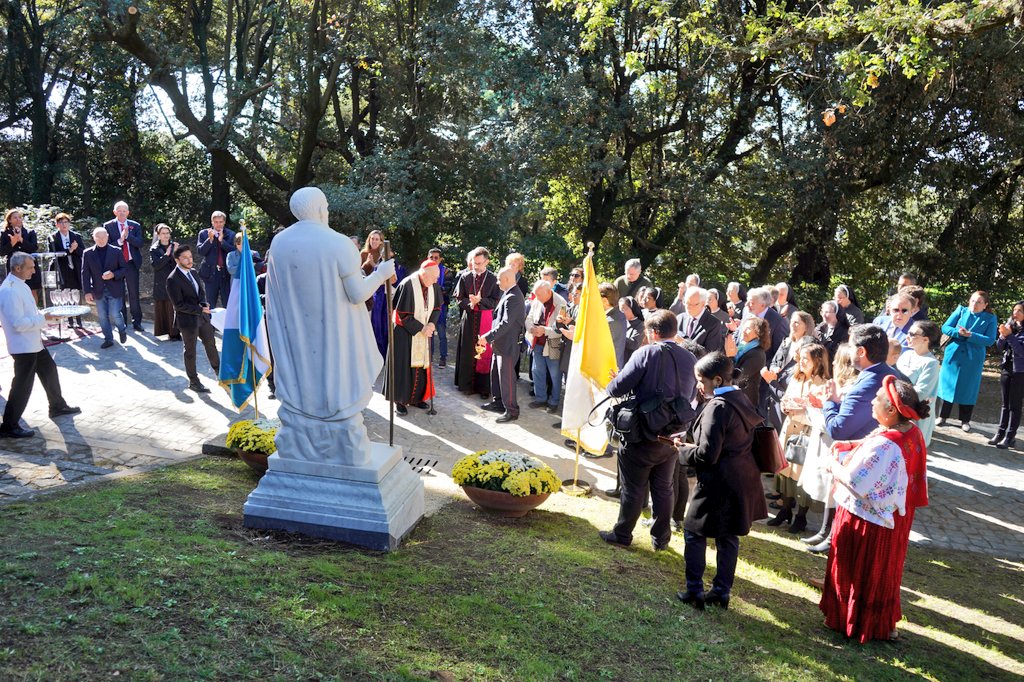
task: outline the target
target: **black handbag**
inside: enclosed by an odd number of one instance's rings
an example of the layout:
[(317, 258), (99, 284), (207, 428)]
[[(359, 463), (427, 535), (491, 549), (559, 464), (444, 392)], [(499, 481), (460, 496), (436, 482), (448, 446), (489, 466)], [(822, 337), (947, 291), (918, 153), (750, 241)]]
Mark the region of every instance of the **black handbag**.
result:
[(752, 454), (761, 473), (774, 474), (786, 467), (786, 462), (781, 443), (774, 428), (767, 423), (754, 427), (752, 449)]
[(800, 433), (789, 437), (787, 440), (785, 451), (785, 460), (791, 464), (802, 465), (805, 463), (809, 438), (806, 433)]
[[(696, 413), (689, 401), (682, 397), (665, 400), (660, 386), (656, 395), (641, 402), (633, 395), (610, 407), (607, 416), (614, 431), (618, 433), (623, 443), (634, 443), (657, 440), (658, 436), (663, 436), (683, 430), (692, 420)], [(678, 365), (671, 352), (667, 350), (675, 371), (678, 377)]]

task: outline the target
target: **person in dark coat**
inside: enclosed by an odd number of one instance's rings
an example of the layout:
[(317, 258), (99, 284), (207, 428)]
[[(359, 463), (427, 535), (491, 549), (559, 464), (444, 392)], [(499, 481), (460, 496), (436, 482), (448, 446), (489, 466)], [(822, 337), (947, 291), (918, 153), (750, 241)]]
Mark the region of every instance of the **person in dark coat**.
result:
[[(33, 254), (38, 251), (38, 239), (35, 231), (24, 226), (22, 212), (17, 209), (9, 209), (4, 216), (3, 222), (0, 226), (0, 256), (9, 260), (13, 253), (18, 252)], [(37, 267), (26, 283), (37, 299), (41, 299), (41, 275)]]
[(834, 300), (839, 307), (841, 313), (847, 317), (850, 326), (864, 323), (864, 314), (857, 304), (857, 299), (852, 289), (844, 283), (835, 288), (834, 293)]
[(629, 296), (619, 299), (619, 308), (626, 319), (625, 361), (627, 361), (636, 350), (643, 345), (645, 338), (643, 312), (641, 308), (634, 298)]
[(834, 360), (837, 349), (848, 340), (850, 324), (849, 319), (845, 314), (839, 315), (839, 305), (834, 301), (830, 300), (823, 302), (820, 308), (820, 314), (822, 321), (815, 329), (815, 335), (818, 340), (827, 350), (830, 364)]
[(1021, 409), (1024, 402), (1024, 300), (1014, 304), (1010, 318), (998, 327), (997, 347), (1002, 353), (1000, 384), (1002, 402), (998, 427), (995, 436), (987, 442), (1001, 449), (1014, 448), (1016, 435), (1021, 421)]
[(493, 350), (490, 382), (494, 399), (482, 406), (484, 410), (503, 412), (495, 422), (506, 423), (519, 418), (519, 407), (517, 397), (517, 383), (518, 373), (515, 369), (521, 350), (521, 339), (525, 332), (526, 307), (524, 297), (516, 282), (514, 269), (506, 266), (498, 273), (498, 283), (503, 292), (495, 311), (494, 323), (490, 330), (478, 339), (478, 344), (490, 344)]
[(771, 343), (771, 335), (767, 322), (757, 317), (750, 317), (745, 319), (738, 330), (740, 341), (737, 345), (738, 349), (735, 359), (736, 367), (740, 372), (737, 384), (754, 406), (760, 404), (761, 386), (762, 382), (761, 371), (766, 365), (766, 352)]
[(619, 291), (612, 283), (604, 282), (599, 285), (599, 289), (606, 317), (610, 329), (618, 367), (621, 368), (625, 366), (626, 331), (627, 325), (626, 316), (618, 309)]
[[(390, 357), (394, 364), (394, 370), (385, 372), (384, 395), (395, 400), (397, 414), (405, 415), (410, 404), (422, 409), (430, 407), (427, 400), (435, 395), (430, 368), (430, 342), (437, 327), (443, 297), (437, 282), (439, 275), (438, 264), (430, 260), (424, 260), (417, 271), (402, 280), (394, 292), (394, 318), (393, 347)], [(394, 381), (393, 390), (387, 379), (392, 373)]]
[(490, 350), (486, 351), (480, 358), (475, 357), (478, 337), (487, 333), (492, 327), (494, 310), (501, 295), (496, 276), (487, 269), (490, 258), (490, 252), (484, 247), (477, 247), (471, 251), (467, 260), (472, 268), (460, 276), (455, 286), (455, 297), (462, 315), (457, 342), (454, 382), (458, 389), (465, 394), (477, 393), (486, 398), (491, 397), (490, 376)]
[[(675, 317), (669, 310), (661, 310), (648, 317), (644, 324), (649, 343), (637, 350), (623, 368), (609, 383), (606, 390), (610, 397), (623, 397), (632, 393), (638, 405), (649, 405), (653, 402), (659, 408), (671, 402), (674, 413), (667, 428), (675, 429), (669, 433), (649, 433), (648, 428), (641, 426), (638, 440), (624, 444), (620, 451), (618, 464), (621, 481), (621, 496), (618, 520), (613, 529), (599, 533), (602, 540), (612, 545), (628, 546), (632, 541), (633, 530), (649, 490), (652, 497), (653, 524), (651, 528), (652, 545), (657, 550), (668, 548), (671, 537), (671, 518), (674, 499), (673, 481), (677, 455), (669, 435), (685, 430), (694, 415), (690, 403), (696, 396), (695, 360), (694, 355), (673, 341), (679, 329)], [(677, 404), (682, 401), (686, 409)]]
[(183, 361), (186, 373), (189, 379), (189, 389), (198, 393), (209, 393), (210, 389), (206, 388), (200, 381), (196, 366), (196, 344), (199, 339), (202, 343), (215, 377), (219, 374), (220, 360), (215, 343), (214, 329), (209, 319), (210, 310), (204, 284), (192, 269), (193, 262), (192, 247), (187, 244), (180, 244), (172, 254), (176, 262), (176, 266), (167, 280), (167, 293), (174, 305), (177, 325), (181, 333), (183, 341)]
[(724, 338), (720, 321), (707, 307), (710, 292), (699, 287), (691, 287), (686, 290), (683, 298), (684, 310), (678, 317), (679, 331), (680, 338), (692, 340), (699, 345), (708, 353), (724, 350)]
[(167, 292), (167, 280), (174, 270), (176, 263), (173, 254), (179, 243), (171, 241), (171, 229), (168, 225), (161, 223), (154, 226), (154, 238), (150, 251), (153, 273), (154, 324), (153, 332), (154, 336), (167, 335), (169, 341), (181, 341), (180, 331), (176, 325), (174, 307)]
[[(728, 609), (738, 555), (739, 536), (747, 535), (754, 521), (766, 518), (768, 514), (757, 465), (752, 454), (754, 428), (764, 420), (743, 392), (733, 385), (735, 372), (732, 360), (722, 352), (707, 354), (696, 364), (696, 371), (706, 402), (693, 427), (694, 444), (688, 445), (676, 439), (682, 462), (696, 469), (696, 485), (692, 490), (684, 523), (686, 590), (677, 594), (678, 599), (699, 609), (708, 603)], [(715, 538), (717, 550), (717, 569), (711, 593), (705, 593), (703, 579), (707, 538)]]
[(139, 288), (143, 241), (142, 227), (138, 222), (128, 219), (130, 212), (128, 204), (122, 200), (114, 204), (113, 211), (115, 218), (104, 223), (103, 227), (107, 230), (109, 243), (119, 249), (125, 262), (124, 281), (127, 294), (122, 300), (122, 317), (127, 325), (129, 309), (131, 313), (133, 330), (140, 332), (144, 331), (142, 324), (142, 313)]
[[(54, 220), (57, 230), (51, 235), (48, 248), (50, 252), (68, 254), (65, 256), (56, 258), (57, 270), (59, 277), (60, 287), (65, 289), (82, 290), (82, 261), (85, 248), (84, 241), (80, 234), (70, 229), (71, 223), (71, 216), (65, 213), (60, 213), (55, 216)], [(76, 317), (68, 321), (81, 329), (83, 325), (81, 317)]]

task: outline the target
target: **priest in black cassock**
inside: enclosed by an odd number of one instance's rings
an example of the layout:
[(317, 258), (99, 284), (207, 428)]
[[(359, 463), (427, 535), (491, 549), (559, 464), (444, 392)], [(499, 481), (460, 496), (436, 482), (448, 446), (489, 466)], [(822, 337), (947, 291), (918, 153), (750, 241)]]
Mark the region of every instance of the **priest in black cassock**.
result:
[(423, 409), (429, 407), (428, 400), (435, 395), (431, 372), (430, 341), (434, 334), (440, 315), (442, 294), (437, 282), (440, 274), (438, 264), (429, 260), (424, 260), (417, 271), (405, 278), (398, 286), (394, 294), (394, 344), (391, 356), (394, 366), (394, 393), (386, 380), (390, 373), (385, 374), (384, 395), (395, 400), (396, 412), (401, 415), (406, 415), (410, 404)]
[(489, 345), (480, 358), (476, 358), (476, 343), (479, 337), (487, 333), (492, 328), (493, 314), (501, 295), (496, 276), (487, 269), (490, 253), (485, 247), (477, 247), (469, 255), (470, 270), (461, 275), (457, 283), (455, 293), (462, 315), (458, 336), (455, 372), (455, 384), (461, 392), (468, 394), (477, 393), (486, 398), (490, 398), (490, 376), (491, 350)]

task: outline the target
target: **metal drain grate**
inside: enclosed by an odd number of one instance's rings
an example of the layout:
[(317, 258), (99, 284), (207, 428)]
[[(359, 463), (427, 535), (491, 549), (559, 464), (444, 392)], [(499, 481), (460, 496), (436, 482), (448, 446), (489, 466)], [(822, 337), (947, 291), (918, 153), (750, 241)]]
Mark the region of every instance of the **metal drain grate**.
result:
[(415, 473), (422, 475), (432, 475), (439, 462), (437, 459), (430, 459), (408, 456), (404, 456), (403, 458), (412, 468)]

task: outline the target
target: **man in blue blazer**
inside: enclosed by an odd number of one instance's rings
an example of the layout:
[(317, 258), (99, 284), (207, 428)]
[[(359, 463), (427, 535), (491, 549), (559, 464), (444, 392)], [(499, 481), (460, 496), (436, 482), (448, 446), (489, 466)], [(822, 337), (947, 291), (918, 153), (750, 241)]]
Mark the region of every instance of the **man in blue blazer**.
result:
[(125, 262), (124, 275), (124, 283), (127, 289), (127, 302), (122, 300), (122, 316), (127, 322), (127, 307), (131, 312), (133, 330), (143, 332), (139, 285), (142, 255), (140, 250), (143, 244), (142, 228), (139, 223), (128, 219), (129, 207), (125, 201), (118, 201), (113, 208), (115, 219), (107, 222), (103, 225), (109, 236), (109, 243), (120, 251)]
[(198, 251), (204, 258), (199, 270), (199, 276), (203, 280), (208, 298), (208, 303), (211, 308), (218, 307), (218, 296), (221, 300), (223, 307), (226, 307), (231, 285), (231, 276), (226, 268), (227, 256), (235, 250), (235, 233), (225, 227), (227, 215), (220, 211), (216, 211), (211, 214), (211, 227), (200, 231), (197, 244)]
[(828, 382), (826, 399), (821, 406), (814, 396), (810, 400), (811, 404), (822, 408), (825, 421), (825, 430), (832, 439), (838, 441), (858, 440), (865, 437), (878, 426), (873, 414), (871, 404), (887, 375), (895, 375), (895, 371), (886, 362), (889, 347), (888, 338), (881, 328), (872, 324), (862, 324), (851, 327), (848, 341), (855, 349), (855, 360), (861, 371), (850, 390), (839, 400), (834, 382)]
[(125, 323), (122, 312), (123, 306), (125, 273), (127, 269), (123, 256), (123, 251), (110, 244), (108, 232), (104, 226), (93, 230), (94, 246), (84, 251), (82, 258), (82, 287), (87, 302), (95, 303), (100, 324), (104, 337), (101, 349), (113, 346), (112, 327), (118, 327), (120, 343), (125, 343), (127, 339)]

